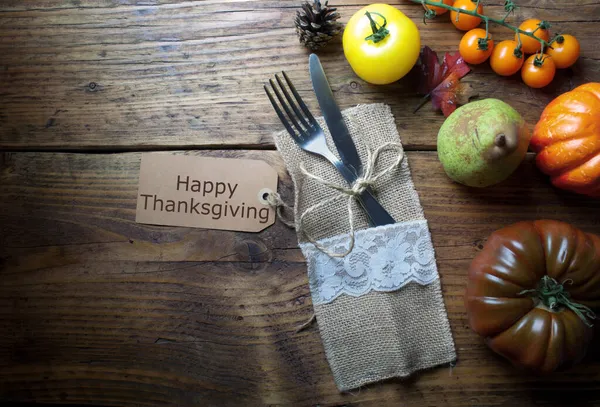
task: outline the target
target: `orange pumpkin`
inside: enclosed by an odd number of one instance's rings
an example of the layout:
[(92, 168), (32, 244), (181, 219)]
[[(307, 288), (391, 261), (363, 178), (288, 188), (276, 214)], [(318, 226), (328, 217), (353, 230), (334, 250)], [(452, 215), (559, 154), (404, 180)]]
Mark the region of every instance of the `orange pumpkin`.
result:
[(531, 142), (532, 149), (538, 153), (536, 160), (539, 169), (551, 176), (552, 182), (556, 187), (595, 197), (600, 197), (600, 83), (587, 83), (561, 95), (552, 101), (544, 110), (535, 128)]

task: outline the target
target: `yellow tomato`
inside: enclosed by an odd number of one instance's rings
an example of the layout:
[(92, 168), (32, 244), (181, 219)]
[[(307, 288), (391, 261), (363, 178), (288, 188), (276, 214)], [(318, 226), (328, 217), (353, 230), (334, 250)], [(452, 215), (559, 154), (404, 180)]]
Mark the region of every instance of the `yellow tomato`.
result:
[[(416, 63), (420, 52), (420, 39), (419, 32), (414, 22), (395, 7), (385, 4), (373, 4), (363, 8), (354, 14), (347, 23), (343, 35), (343, 47), (346, 58), (354, 71), (359, 77), (367, 82), (375, 84), (387, 84), (397, 81), (408, 73)], [(378, 34), (373, 34), (374, 27)]]

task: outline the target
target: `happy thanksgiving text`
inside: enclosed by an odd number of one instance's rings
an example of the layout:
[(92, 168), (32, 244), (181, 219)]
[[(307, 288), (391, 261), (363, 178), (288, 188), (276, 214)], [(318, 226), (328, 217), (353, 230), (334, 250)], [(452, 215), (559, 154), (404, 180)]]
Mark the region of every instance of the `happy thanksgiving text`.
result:
[[(234, 206), (228, 202), (234, 197), (239, 184), (235, 183), (205, 180), (203, 181), (192, 179), (188, 176), (177, 175), (175, 182), (177, 191), (197, 193), (197, 196), (182, 200), (175, 200), (155, 194), (139, 194), (143, 199), (143, 210), (159, 212), (165, 212), (189, 214), (209, 217), (215, 220), (226, 218), (254, 219), (264, 224), (269, 221), (269, 207), (259, 208), (242, 203)], [(221, 203), (205, 202), (208, 200), (225, 200)]]

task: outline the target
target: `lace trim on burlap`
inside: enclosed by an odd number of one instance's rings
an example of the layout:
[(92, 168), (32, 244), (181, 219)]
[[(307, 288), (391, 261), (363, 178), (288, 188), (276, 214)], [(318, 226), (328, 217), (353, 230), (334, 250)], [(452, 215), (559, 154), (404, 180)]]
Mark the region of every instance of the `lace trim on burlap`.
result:
[[(426, 220), (417, 220), (360, 230), (355, 233), (354, 249), (344, 258), (331, 257), (321, 251), (312, 243), (304, 243), (299, 246), (308, 260), (309, 282), (314, 304), (328, 304), (342, 294), (360, 296), (372, 291), (388, 292), (395, 291), (412, 282), (422, 285), (429, 284), (438, 278), (433, 247)], [(319, 244), (325, 245), (335, 251), (343, 251), (348, 249), (350, 241), (347, 235), (343, 235), (320, 240)]]

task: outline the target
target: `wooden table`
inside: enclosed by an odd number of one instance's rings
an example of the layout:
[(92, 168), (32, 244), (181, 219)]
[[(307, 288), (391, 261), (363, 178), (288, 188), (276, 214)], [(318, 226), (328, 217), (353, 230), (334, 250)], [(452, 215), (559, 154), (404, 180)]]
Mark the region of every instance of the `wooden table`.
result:
[[(282, 197), (290, 203), (294, 189), (270, 135), (282, 128), (263, 93), (262, 84), (275, 73), (285, 68), (314, 112), (319, 110), (308, 78), (307, 51), (298, 44), (292, 21), (300, 1), (68, 0), (4, 0), (0, 7), (0, 275), (0, 400), (11, 401), (129, 406), (365, 405), (442, 406), (600, 405), (600, 364), (595, 356), (573, 370), (543, 378), (519, 373), (489, 351), (468, 326), (463, 303), (467, 267), (491, 231), (517, 221), (547, 218), (567, 221), (589, 232), (600, 233), (599, 201), (555, 189), (536, 168), (531, 154), (510, 180), (488, 189), (472, 190), (453, 183), (445, 175), (436, 155), (436, 134), (444, 118), (427, 106), (414, 115), (411, 111), (419, 99), (413, 84), (402, 81), (389, 86), (372, 86), (358, 79), (345, 61), (339, 37), (319, 54), (342, 109), (361, 103), (384, 102), (391, 105), (432, 234), (459, 362), (454, 369), (436, 368), (409, 379), (376, 384), (347, 395), (335, 389), (316, 326), (295, 334), (295, 330), (313, 313), (304, 261), (294, 233), (279, 222), (258, 234), (135, 224), (138, 171), (142, 152), (174, 150), (179, 154), (263, 159), (278, 170)], [(484, 63), (465, 78), (482, 97), (500, 98), (512, 105), (533, 125), (549, 100), (581, 83), (600, 80), (600, 49), (598, 45), (599, 1), (522, 0), (513, 21), (536, 17), (550, 21), (557, 30), (578, 36), (583, 55), (572, 69), (561, 71), (552, 85), (542, 90), (529, 89), (517, 78), (500, 78)], [(456, 51), (461, 34), (443, 17), (424, 26), (420, 6), (400, 0), (394, 3), (418, 24), (423, 42), (438, 52)], [(365, 2), (335, 1), (345, 23)], [(484, 2), (488, 13), (502, 15), (503, 1)], [(504, 28), (494, 28), (497, 40), (511, 37)]]

